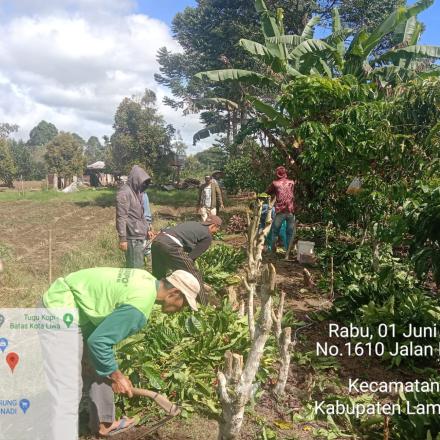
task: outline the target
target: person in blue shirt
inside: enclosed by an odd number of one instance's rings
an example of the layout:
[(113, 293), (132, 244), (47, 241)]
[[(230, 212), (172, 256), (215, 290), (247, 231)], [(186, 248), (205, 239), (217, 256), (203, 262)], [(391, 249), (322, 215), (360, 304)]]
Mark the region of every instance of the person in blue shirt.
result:
[[(153, 231), (152, 224), (152, 216), (148, 195), (145, 191), (142, 195), (143, 207), (143, 215), (150, 227), (150, 231)], [(144, 256), (148, 257), (151, 253), (151, 239), (147, 241), (146, 242), (144, 249)]]

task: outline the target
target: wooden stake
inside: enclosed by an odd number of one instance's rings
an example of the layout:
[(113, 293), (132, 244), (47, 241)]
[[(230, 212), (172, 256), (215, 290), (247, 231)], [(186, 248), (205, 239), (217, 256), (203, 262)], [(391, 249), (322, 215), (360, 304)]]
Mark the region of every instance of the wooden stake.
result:
[(334, 295), (334, 260), (332, 255), (330, 260), (331, 270), (331, 279), (330, 294), (332, 298)]
[(49, 260), (49, 284), (52, 284), (52, 229), (49, 229), (49, 242), (48, 244), (49, 248), (49, 252), (48, 256)]
[(390, 429), (389, 428), (389, 423), (390, 419), (389, 416), (385, 415), (384, 418), (384, 440), (389, 440)]

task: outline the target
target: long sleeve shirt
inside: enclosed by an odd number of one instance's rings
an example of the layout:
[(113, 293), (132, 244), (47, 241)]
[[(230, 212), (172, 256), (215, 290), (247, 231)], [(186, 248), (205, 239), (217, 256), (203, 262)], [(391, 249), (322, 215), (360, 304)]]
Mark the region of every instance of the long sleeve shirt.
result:
[(212, 242), (212, 236), (207, 226), (195, 221), (188, 221), (190, 222), (181, 223), (174, 227), (163, 230), (167, 233), (178, 239), (182, 244), (184, 249), (189, 255), (189, 256), (193, 261), (201, 255), (208, 249)]
[(43, 304), (49, 309), (67, 308), (78, 309), (78, 324), (88, 345), (94, 365), (98, 374), (103, 376), (107, 376), (118, 369), (113, 352), (114, 345), (140, 330), (146, 323), (156, 299), (159, 282), (150, 274), (142, 269), (116, 268), (101, 268), (97, 267), (78, 271), (57, 279), (43, 296)]
[(145, 219), (151, 227), (152, 221), (152, 215), (148, 196), (146, 192), (144, 192), (143, 195), (143, 215)]
[(145, 316), (133, 306), (127, 304), (123, 304), (117, 308), (108, 316), (104, 320), (98, 327), (96, 327), (87, 339), (87, 344), (89, 349), (90, 355), (98, 375), (105, 376), (109, 375), (118, 369), (113, 350), (114, 346), (126, 338), (138, 332), (147, 322)]

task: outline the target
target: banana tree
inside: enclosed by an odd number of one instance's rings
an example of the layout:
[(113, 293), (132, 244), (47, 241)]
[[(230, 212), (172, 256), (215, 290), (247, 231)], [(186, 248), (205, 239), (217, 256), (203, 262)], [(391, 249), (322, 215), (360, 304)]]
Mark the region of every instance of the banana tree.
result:
[[(242, 94), (247, 95), (246, 91), (253, 90), (255, 94), (275, 96), (281, 91), (283, 85), (296, 78), (303, 77), (311, 73), (317, 72), (331, 76), (331, 65), (339, 59), (337, 49), (331, 46), (330, 42), (324, 41), (313, 38), (315, 28), (319, 21), (319, 17), (313, 17), (306, 25), (301, 35), (285, 35), (284, 31), (282, 10), (278, 9), (275, 17), (271, 15), (263, 0), (255, 0), (255, 7), (260, 17), (262, 31), (264, 38), (265, 44), (243, 38), (239, 42), (241, 47), (263, 63), (261, 73), (253, 71), (233, 68), (201, 72), (196, 75), (197, 78), (215, 82), (236, 81), (242, 86)], [(194, 142), (214, 133), (224, 131), (222, 124), (216, 126), (212, 126), (198, 132), (194, 136)], [(212, 100), (210, 104), (215, 105)]]
[[(285, 35), (283, 29), (283, 20), (282, 13), (279, 9), (275, 17), (270, 14), (263, 0), (256, 0), (255, 5), (260, 17), (265, 44), (243, 39), (238, 43), (247, 51), (263, 62), (264, 68), (262, 73), (247, 70), (229, 69), (201, 72), (196, 75), (199, 79), (207, 79), (211, 81), (233, 81), (254, 87), (255, 95), (266, 96), (265, 100), (247, 94), (243, 91), (254, 112), (260, 116), (259, 125), (272, 142), (285, 151), (287, 144), (296, 143), (291, 135), (293, 122), (289, 120), (289, 115), (282, 111), (275, 98), (289, 82), (312, 75), (332, 78), (346, 76), (353, 76), (362, 83), (368, 84), (373, 81), (380, 85), (382, 89), (413, 78), (435, 75), (440, 75), (440, 69), (435, 64), (429, 65), (429, 60), (440, 59), (440, 47), (417, 44), (423, 28), (416, 18), (420, 12), (432, 5), (433, 0), (420, 0), (412, 6), (403, 6), (398, 8), (370, 33), (362, 30), (352, 37), (351, 43), (346, 47), (347, 38), (352, 36), (352, 30), (343, 27), (337, 9), (333, 9), (332, 33), (324, 39), (314, 39), (314, 28), (319, 24), (319, 17), (312, 17), (301, 35)], [(378, 56), (372, 56), (383, 39), (392, 34), (398, 43), (390, 50)], [(273, 136), (273, 128), (282, 130), (286, 139), (283, 141)]]
[[(418, 14), (432, 5), (434, 0), (420, 0), (411, 6), (400, 6), (392, 13), (375, 29), (370, 34), (363, 30), (354, 37), (345, 55), (345, 62), (342, 74), (352, 74), (364, 81), (377, 80), (382, 86), (391, 85), (420, 76), (426, 76), (437, 74), (437, 70), (429, 67), (427, 60), (435, 60), (440, 58), (440, 47), (417, 44), (423, 28), (416, 18)], [(395, 46), (383, 54), (373, 58), (372, 54), (387, 35), (394, 35), (398, 42)]]

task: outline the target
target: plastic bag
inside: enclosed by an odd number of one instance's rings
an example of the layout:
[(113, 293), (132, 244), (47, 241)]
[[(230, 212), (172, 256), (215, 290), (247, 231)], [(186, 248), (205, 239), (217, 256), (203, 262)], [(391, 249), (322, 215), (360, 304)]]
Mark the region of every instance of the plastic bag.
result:
[(361, 185), (361, 180), (359, 177), (355, 177), (351, 182), (346, 191), (346, 193), (351, 195), (356, 194), (359, 192), (360, 192), (362, 184)]

